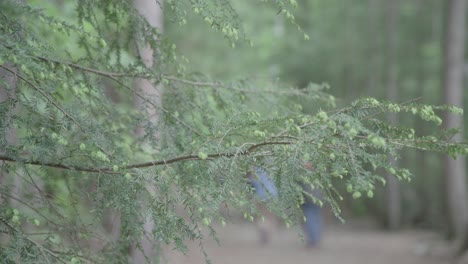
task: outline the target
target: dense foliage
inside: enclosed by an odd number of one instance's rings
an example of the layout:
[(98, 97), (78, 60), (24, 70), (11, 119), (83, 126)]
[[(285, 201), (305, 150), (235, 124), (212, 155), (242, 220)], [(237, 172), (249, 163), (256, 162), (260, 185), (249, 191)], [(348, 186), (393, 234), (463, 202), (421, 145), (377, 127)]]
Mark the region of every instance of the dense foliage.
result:
[[(1, 258), (10, 263), (21, 262), (51, 263), (56, 262), (127, 262), (128, 248), (142, 237), (142, 220), (148, 215), (155, 223), (152, 240), (175, 245), (179, 250), (185, 250), (184, 240), (203, 239), (202, 229), (218, 223), (227, 224), (220, 208), (234, 208), (252, 222), (257, 212), (251, 187), (244, 175), (254, 166), (262, 166), (268, 170), (279, 188), (279, 198), (267, 205), (290, 225), (296, 225), (302, 221), (299, 208), (307, 194), (303, 187), (319, 188), (326, 194), (320, 203), (329, 203), (338, 217), (340, 210), (335, 202), (343, 197), (333, 186), (335, 179), (343, 180), (354, 199), (364, 194), (371, 198), (377, 184), (386, 184), (380, 169), (390, 172), (400, 179), (412, 179), (409, 170), (391, 167), (387, 155), (398, 157), (400, 149), (407, 147), (448, 153), (455, 156), (468, 153), (467, 143), (448, 141), (456, 131), (438, 131), (433, 135), (419, 136), (413, 128), (400, 127), (384, 122), (383, 114), (388, 112), (416, 116), (437, 126), (441, 124), (440, 111), (463, 112), (455, 107), (423, 105), (418, 100), (399, 103), (379, 101), (372, 98), (362, 98), (343, 108), (335, 108), (335, 98), (326, 93), (327, 85), (308, 84), (299, 89), (268, 79), (213, 80), (202, 73), (187, 70), (190, 64), (179, 52), (171, 40), (140, 17), (130, 1), (65, 1), (65, 15), (15, 1), (0, 1), (0, 147), (1, 173), (0, 228)], [(226, 45), (244, 45), (250, 42), (237, 11), (227, 1), (166, 1), (164, 9), (172, 15), (169, 20), (181, 24), (187, 23), (187, 14), (193, 12), (227, 40)], [(135, 81), (142, 77), (163, 89), (163, 104), (135, 89)], [(295, 1), (276, 1), (261, 4), (273, 6), (283, 18), (298, 27), (290, 10), (296, 6)], [(139, 41), (152, 45), (154, 63), (147, 69), (137, 51)], [(121, 219), (120, 235), (113, 239), (103, 221), (108, 214)], [(304, 113), (299, 102), (305, 98), (314, 103), (319, 110), (312, 115)], [(156, 108), (159, 116), (158, 122), (153, 122), (145, 108)], [(306, 161), (314, 165), (314, 172), (303, 167)], [(296, 37), (308, 39), (299, 29)], [(142, 128), (144, 134), (138, 137), (134, 131)], [(148, 186), (155, 186), (156, 191), (149, 191)], [(134, 105), (137, 97), (142, 105)]]

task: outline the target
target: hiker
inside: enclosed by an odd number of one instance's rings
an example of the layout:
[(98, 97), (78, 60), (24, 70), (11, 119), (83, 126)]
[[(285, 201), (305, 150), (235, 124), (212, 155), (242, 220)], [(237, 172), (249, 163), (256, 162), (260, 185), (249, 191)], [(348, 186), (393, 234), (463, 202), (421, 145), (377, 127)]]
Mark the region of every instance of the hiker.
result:
[[(312, 198), (308, 196), (305, 196), (305, 202), (301, 207), (306, 220), (303, 226), (306, 242), (307, 247), (312, 248), (317, 247), (321, 240), (323, 231), (323, 227), (322, 210), (321, 206), (314, 202)], [(304, 186), (304, 190), (310, 194), (314, 198), (319, 200), (323, 198), (323, 194), (320, 189), (313, 189), (309, 186)], [(304, 167), (309, 170), (313, 170), (313, 166), (309, 163), (305, 163)]]
[(269, 243), (271, 238), (271, 233), (275, 231), (276, 225), (276, 216), (267, 209), (264, 203), (269, 201), (270, 199), (278, 197), (278, 191), (276, 186), (274, 182), (270, 177), (265, 169), (255, 166), (252, 171), (246, 174), (255, 190), (256, 195), (260, 201), (258, 204), (259, 211), (263, 217), (263, 221), (258, 219), (256, 221), (256, 225), (259, 233), (260, 239), (260, 243), (264, 245)]

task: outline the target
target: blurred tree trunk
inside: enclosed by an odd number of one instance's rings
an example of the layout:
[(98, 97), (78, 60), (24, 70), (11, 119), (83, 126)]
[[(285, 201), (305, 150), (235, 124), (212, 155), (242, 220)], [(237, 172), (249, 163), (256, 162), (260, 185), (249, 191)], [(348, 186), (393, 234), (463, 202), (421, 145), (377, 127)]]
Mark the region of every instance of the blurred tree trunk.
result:
[(368, 25), (367, 23), (368, 37), (366, 43), (367, 43), (368, 57), (365, 59), (368, 59), (367, 65), (368, 69), (367, 80), (367, 87), (366, 92), (367, 96), (377, 96), (379, 88), (382, 82), (381, 77), (381, 49), (379, 45), (381, 43), (379, 38), (377, 37), (380, 33), (379, 27), (380, 25), (379, 19), (380, 17), (382, 6), (382, 0), (368, 0)]
[[(41, 199), (45, 201), (49, 198), (45, 191), (46, 189), (43, 178), (28, 169), (26, 166), (21, 169), (19, 165), (14, 169), (4, 170), (3, 166), (7, 164), (0, 160), (0, 205), (4, 205), (5, 208), (13, 208), (32, 217), (38, 216), (30, 214), (27, 203), (25, 201), (29, 199), (30, 206), (34, 206), (35, 200)], [(6, 112), (0, 112), (0, 122), (3, 134), (4, 138), (0, 138), (0, 154), (6, 154), (7, 156), (18, 157), (21, 153), (11, 149), (18, 149), (21, 143), (18, 138), (18, 131), (13, 120), (14, 116), (20, 114), (21, 110), (20, 102), (17, 97), (19, 80), (18, 75), (22, 73), (15, 64), (11, 62), (4, 62), (0, 68), (0, 104), (4, 103), (9, 105)], [(37, 230), (35, 226), (26, 221), (22, 221), (20, 227), (27, 233)], [(4, 232), (0, 236), (0, 244), (8, 239)], [(26, 0), (13, 0), (19, 4), (25, 4)], [(18, 35), (22, 36), (23, 32), (21, 28)]]
[[(448, 0), (447, 5), (443, 58), (443, 75), (444, 103), (463, 108), (463, 77), (464, 59), (465, 37), (465, 24), (466, 0)], [(448, 199), (448, 207), (450, 211), (451, 230), (457, 243), (460, 243), (461, 247), (466, 248), (467, 244), (468, 213), (466, 181), (465, 160), (462, 156), (456, 159), (446, 156), (444, 159), (444, 170)], [(451, 128), (455, 127), (459, 128), (463, 128), (463, 120), (461, 116), (447, 113), (445, 117), (444, 128)], [(463, 137), (462, 132), (454, 136), (454, 141), (461, 141)]]
[[(4, 103), (10, 100), (15, 100), (15, 94), (17, 83), (17, 77), (11, 72), (3, 68), (0, 68), (0, 103)], [(0, 153), (3, 154), (8, 151), (8, 148), (18, 143), (16, 131), (13, 127), (8, 128), (8, 124), (16, 111), (16, 106), (12, 111), (0, 113), (0, 116), (2, 125), (5, 129), (4, 133), (5, 137), (2, 141), (4, 140), (5, 146), (0, 148)], [(7, 189), (1, 189), (10, 195), (14, 195), (19, 193), (21, 184), (19, 176), (12, 176), (0, 169), (0, 186)], [(5, 195), (1, 194), (0, 197), (0, 203), (9, 203), (11, 207), (15, 208), (18, 202), (15, 200)], [(11, 63), (5, 63), (3, 66), (14, 71), (17, 71)], [(3, 166), (4, 162), (0, 160), (0, 166)]]
[[(4, 103), (9, 100), (14, 92), (16, 85), (16, 80), (15, 76), (11, 73), (0, 67), (0, 103)], [(9, 192), (8, 187), (10, 178), (8, 173), (4, 171), (3, 166), (5, 165), (3, 161), (0, 161), (0, 205), (9, 203), (11, 207), (11, 202), (15, 202), (11, 198), (2, 192)], [(5, 146), (12, 144), (16, 141), (16, 131), (12, 130), (4, 130), (5, 138), (0, 140), (0, 141), (4, 141)], [(11, 113), (7, 112), (0, 112), (0, 122), (5, 129), (8, 122)], [(9, 239), (2, 231), (0, 234), (0, 243), (3, 243)], [(4, 154), (6, 150), (0, 143), (0, 154)], [(4, 66), (9, 67), (8, 63), (5, 63)]]
[[(120, 212), (112, 208), (106, 208), (103, 214), (102, 224), (107, 236), (109, 236), (110, 240), (114, 242), (118, 241), (121, 235), (122, 220), (122, 216)], [(105, 89), (104, 91), (106, 95), (111, 101), (117, 105), (121, 100), (114, 84), (109, 81), (104, 79), (102, 82)], [(93, 192), (97, 191), (97, 181), (92, 181), (88, 189), (89, 192)]]
[[(430, 172), (426, 151), (417, 151), (416, 152), (416, 161), (409, 161), (411, 162), (416, 173), (415, 176), (419, 186), (421, 199), (422, 211), (423, 224), (427, 224), (434, 227), (433, 223), (439, 220), (433, 218), (437, 215), (432, 213), (435, 207), (432, 201), (438, 198), (433, 195), (432, 183), (434, 180)], [(421, 98), (426, 98), (425, 85), (426, 87), (426, 77), (425, 62), (422, 49), (419, 49), (415, 51), (418, 56), (417, 82), (418, 90), (414, 98), (423, 97)], [(423, 136), (427, 129), (425, 128), (426, 124), (422, 119), (418, 118), (415, 121), (413, 126), (417, 128), (416, 136)], [(424, 11), (421, 6), (418, 14), (423, 15)], [(419, 47), (423, 46), (426, 40), (422, 37), (421, 45)], [(442, 196), (440, 193), (439, 198)]]
[[(160, 106), (162, 103), (162, 87), (154, 86), (150, 80), (140, 78), (136, 80), (135, 89), (147, 100), (151, 101), (153, 105), (146, 104), (141, 97), (135, 97), (135, 106), (142, 111), (146, 111), (152, 125), (157, 125), (159, 118), (159, 114), (155, 106)], [(146, 219), (142, 219), (144, 232), (140, 244), (141, 248), (132, 247), (131, 252), (133, 263), (146, 263), (148, 259), (152, 263), (157, 258), (156, 247), (156, 241), (151, 240), (153, 236), (152, 234), (155, 224), (148, 215)], [(152, 27), (157, 28), (162, 32), (163, 26), (162, 0), (135, 0), (134, 3), (135, 7), (138, 11), (148, 22)], [(153, 53), (155, 52), (148, 43), (137, 43), (138, 50), (140, 57), (148, 68), (153, 66)], [(145, 129), (141, 126), (136, 130), (136, 135), (141, 137), (145, 135)], [(151, 183), (147, 187), (149, 193), (154, 193), (156, 188)], [(157, 137), (157, 135), (152, 135), (153, 137)]]
[[(386, 77), (387, 99), (393, 101), (399, 100), (398, 83), (398, 28), (399, 4), (397, 0), (385, 1), (385, 9), (387, 10), (385, 20), (387, 38), (385, 43), (386, 49)], [(393, 229), (399, 228), (401, 224), (401, 198), (399, 182), (393, 175), (387, 173), (386, 178), (387, 183), (386, 188), (386, 223), (388, 228)], [(399, 121), (397, 115), (389, 113), (387, 117), (390, 123), (395, 124)], [(394, 157), (389, 157), (389, 162), (393, 166), (397, 166), (397, 162)]]
[[(18, 79), (16, 75), (17, 70), (12, 63), (7, 62), (2, 65), (11, 71), (0, 67), (0, 104), (8, 100), (16, 100), (16, 92)], [(7, 190), (10, 197), (4, 201), (2, 195), (0, 197), (0, 203), (5, 202), (8, 202), (11, 207), (15, 208), (19, 206), (19, 202), (14, 198), (20, 199), (23, 185), (20, 174), (15, 175), (11, 175), (0, 170), (0, 186), (10, 188)], [(17, 131), (12, 125), (11, 128), (4, 130), (6, 147), (18, 144)], [(1, 122), (5, 125), (10, 122), (13, 115), (17, 114), (18, 110), (18, 105), (15, 101), (15, 105), (10, 112), (0, 113)], [(17, 3), (24, 4), (25, 0), (16, 0)], [(9, 150), (0, 148), (0, 153)], [(4, 162), (0, 162), (1, 166)], [(11, 196), (15, 197), (11, 198)]]

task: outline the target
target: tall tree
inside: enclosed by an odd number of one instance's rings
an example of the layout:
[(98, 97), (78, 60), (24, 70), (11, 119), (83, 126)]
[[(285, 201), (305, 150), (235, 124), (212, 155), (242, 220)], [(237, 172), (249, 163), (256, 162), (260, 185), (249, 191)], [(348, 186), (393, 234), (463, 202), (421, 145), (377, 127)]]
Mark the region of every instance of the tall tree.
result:
[[(147, 78), (137, 78), (135, 85), (137, 92), (135, 99), (135, 106), (140, 111), (146, 112), (151, 127), (156, 127), (159, 120), (160, 111), (157, 109), (162, 107), (162, 90), (160, 85), (156, 85)], [(153, 234), (155, 224), (150, 211), (148, 211), (144, 219), (142, 219), (143, 225), (143, 234), (138, 246), (132, 247), (132, 259), (134, 263), (144, 263), (149, 260), (151, 264), (156, 261), (156, 245)], [(163, 29), (163, 23), (162, 0), (135, 0), (134, 4), (136, 9), (152, 28), (157, 29), (161, 34)], [(137, 42), (137, 47), (140, 58), (146, 68), (151, 69), (154, 64), (154, 53), (156, 52), (150, 44), (143, 41), (136, 36)], [(154, 141), (159, 142), (158, 138), (157, 131), (150, 129), (146, 132), (143, 125), (142, 125), (137, 127), (136, 136), (142, 137), (149, 133), (149, 137)], [(150, 196), (156, 191), (155, 185), (149, 184), (147, 188)], [(141, 210), (148, 210), (146, 207)]]
[[(443, 59), (443, 89), (444, 103), (463, 108), (463, 92), (464, 88), (463, 81), (465, 39), (465, 30), (466, 0), (448, 0), (447, 5)], [(466, 238), (468, 230), (468, 218), (467, 193), (465, 159), (461, 156), (455, 159), (446, 155), (444, 159), (444, 170), (448, 199), (448, 205), (452, 226), (452, 231), (456, 240), (461, 243)], [(447, 128), (463, 128), (463, 120), (460, 115), (446, 114), (444, 125)], [(454, 136), (454, 141), (462, 141), (463, 137), (463, 130)]]

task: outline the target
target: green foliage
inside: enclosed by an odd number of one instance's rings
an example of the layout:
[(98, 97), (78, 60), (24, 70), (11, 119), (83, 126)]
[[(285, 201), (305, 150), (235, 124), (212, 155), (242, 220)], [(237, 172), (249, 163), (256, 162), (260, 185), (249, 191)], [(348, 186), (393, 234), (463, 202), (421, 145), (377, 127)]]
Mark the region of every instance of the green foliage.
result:
[[(381, 102), (371, 98), (358, 99), (348, 107), (336, 109), (334, 98), (326, 93), (327, 86), (311, 84), (299, 89), (277, 81), (253, 79), (218, 81), (200, 73), (187, 70), (189, 64), (172, 41), (140, 17), (129, 0), (65, 2), (62, 12), (37, 8), (10, 0), (0, 2), (0, 62), (1, 84), (0, 119), (1, 178), (0, 231), (1, 258), (9, 262), (63, 263), (104, 262), (127, 262), (128, 248), (139, 241), (143, 233), (141, 220), (150, 217), (156, 224), (151, 234), (154, 241), (172, 244), (179, 250), (187, 250), (183, 242), (203, 238), (202, 228), (209, 228), (214, 236), (213, 226), (229, 221), (219, 210), (224, 207), (235, 208), (251, 221), (258, 214), (252, 189), (244, 175), (254, 166), (262, 166), (271, 174), (279, 188), (279, 198), (267, 206), (285, 219), (288, 225), (301, 223), (300, 206), (308, 194), (304, 186), (319, 189), (325, 194), (322, 203), (330, 203), (338, 218), (341, 211), (336, 202), (343, 198), (334, 186), (335, 179), (345, 182), (349, 193), (356, 199), (364, 194), (372, 198), (377, 184), (386, 182), (377, 170), (382, 168), (403, 180), (411, 180), (411, 173), (405, 169), (391, 167), (387, 160), (388, 153), (397, 157), (403, 147), (451, 153), (454, 157), (468, 153), (467, 143), (449, 141), (452, 131), (418, 137), (413, 129), (386, 123), (379, 119), (387, 112), (412, 114), (437, 125), (442, 121), (437, 114), (439, 110), (461, 111), (455, 108), (424, 105), (413, 102), (401, 103)], [(171, 20), (183, 25), (192, 11), (233, 44), (240, 38), (248, 41), (238, 14), (229, 1), (165, 1), (165, 11), (173, 14)], [(137, 78), (149, 79), (154, 86), (163, 86), (163, 104), (133, 88)], [(113, 239), (101, 223), (111, 212), (121, 218), (120, 237)], [(138, 42), (148, 43), (153, 49), (154, 65), (147, 69), (136, 51)], [(288, 9), (297, 6), (296, 1), (277, 1), (271, 6), (294, 24), (296, 20)], [(304, 114), (299, 101), (306, 99), (324, 109), (312, 114)], [(156, 108), (159, 115), (158, 123), (153, 122), (145, 108)], [(305, 161), (314, 165), (313, 172), (304, 167)], [(145, 135), (136, 136), (134, 131), (142, 127)], [(142, 100), (141, 106), (134, 106), (134, 97)], [(9, 84), (7, 76), (14, 76), (15, 81)]]

